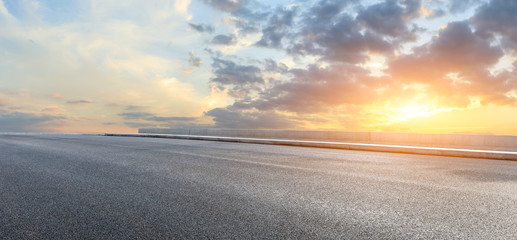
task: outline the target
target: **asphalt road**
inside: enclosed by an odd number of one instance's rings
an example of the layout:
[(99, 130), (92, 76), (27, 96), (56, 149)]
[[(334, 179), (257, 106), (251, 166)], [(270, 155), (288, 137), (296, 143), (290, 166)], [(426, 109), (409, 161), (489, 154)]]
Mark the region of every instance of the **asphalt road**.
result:
[(0, 135), (0, 239), (137, 239), (399, 239), (517, 239), (517, 162), (374, 152), (186, 140), (46, 134), (42, 135)]

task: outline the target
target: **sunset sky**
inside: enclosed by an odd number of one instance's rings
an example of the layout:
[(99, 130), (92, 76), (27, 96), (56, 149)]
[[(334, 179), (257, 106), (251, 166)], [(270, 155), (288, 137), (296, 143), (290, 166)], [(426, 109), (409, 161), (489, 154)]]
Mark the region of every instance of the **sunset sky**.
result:
[(287, 129), (329, 129), (353, 131), (382, 131), (517, 134), (517, 0), (449, 0), (317, 1), (301, 0), (281, 1), (229, 0), (114, 0), (84, 0), (80, 1), (42, 0), (0, 0), (0, 132), (67, 132), (78, 133), (133, 132), (142, 127), (201, 127)]

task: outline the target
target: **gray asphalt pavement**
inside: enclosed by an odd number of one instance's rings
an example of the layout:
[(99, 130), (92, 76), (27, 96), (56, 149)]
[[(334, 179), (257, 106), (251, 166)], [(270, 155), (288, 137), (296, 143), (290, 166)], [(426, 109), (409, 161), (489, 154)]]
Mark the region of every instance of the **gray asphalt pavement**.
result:
[(148, 138), (49, 134), (37, 135), (5, 135), (0, 135), (0, 239), (455, 239), (517, 239), (517, 162), (374, 152), (203, 141)]

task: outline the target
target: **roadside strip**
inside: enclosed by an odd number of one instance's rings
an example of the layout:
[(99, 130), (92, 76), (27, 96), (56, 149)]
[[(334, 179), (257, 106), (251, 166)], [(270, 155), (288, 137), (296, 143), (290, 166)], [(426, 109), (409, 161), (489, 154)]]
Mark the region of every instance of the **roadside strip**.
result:
[(138, 134), (130, 134), (106, 133), (105, 136), (132, 137), (141, 137), (164, 138), (179, 139), (198, 140), (215, 141), (262, 144), (297, 146), (343, 149), (352, 150), (375, 151), (383, 152), (404, 153), (429, 155), (461, 157), (506, 160), (517, 160), (517, 152), (484, 150), (447, 148), (429, 147), (413, 146), (391, 145), (379, 144), (355, 143), (316, 141), (280, 139), (243, 138), (237, 137), (203, 136), (191, 135), (159, 134), (146, 134), (142, 133)]

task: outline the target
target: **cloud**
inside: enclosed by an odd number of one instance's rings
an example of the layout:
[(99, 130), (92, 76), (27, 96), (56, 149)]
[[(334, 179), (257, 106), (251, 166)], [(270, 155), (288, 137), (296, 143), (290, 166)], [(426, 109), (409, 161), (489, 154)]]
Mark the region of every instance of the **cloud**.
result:
[(189, 51), (189, 59), (188, 61), (191, 66), (197, 67), (201, 66), (202, 62), (201, 58), (199, 56), (195, 56), (193, 51)]
[(263, 22), (265, 18), (266, 20), (270, 14), (270, 9), (259, 1), (247, 0), (204, 0), (204, 2), (213, 8), (230, 14), (231, 18), (223, 18), (223, 21), (227, 23), (233, 23), (238, 30), (238, 34), (243, 37), (250, 33), (254, 33), (260, 31), (260, 26)]
[(184, 14), (186, 13), (189, 6), (191, 2), (191, 0), (176, 0), (174, 3), (176, 11), (180, 13)]
[(392, 82), (388, 79), (370, 77), (368, 71), (356, 66), (345, 64), (340, 64), (323, 68), (315, 65), (311, 65), (306, 69), (288, 69), (291, 78), (287, 81), (281, 81), (260, 92), (259, 97), (252, 100), (242, 98), (236, 102), (231, 106), (236, 109), (255, 109), (261, 111), (279, 110), (300, 113), (311, 113), (320, 112), (333, 107), (350, 104), (367, 104), (375, 102), (381, 98), (375, 90), (388, 86)]
[(215, 76), (209, 82), (221, 89), (228, 89), (228, 94), (235, 97), (241, 97), (249, 95), (253, 91), (259, 90), (261, 85), (265, 83), (264, 78), (263, 80), (261, 70), (259, 67), (252, 65), (240, 65), (230, 60), (226, 60), (215, 57), (212, 64), (213, 72)]
[(277, 8), (276, 12), (270, 16), (266, 27), (262, 31), (262, 37), (255, 45), (260, 47), (281, 48), (282, 46), (282, 39), (286, 36), (288, 28), (293, 25), (293, 20), (297, 12), (297, 8), (285, 9), (281, 8)]
[(399, 5), (397, 0), (386, 0), (386, 1), (373, 5), (359, 12), (357, 20), (368, 28), (380, 34), (387, 35), (391, 37), (399, 37), (411, 39), (415, 37), (411, 30), (407, 27), (407, 22), (418, 16), (418, 14), (421, 8), (420, 4), (420, 0), (408, 0), (403, 2), (403, 5)]
[(9, 101), (5, 99), (0, 98), (0, 106), (4, 106), (9, 105)]
[(229, 12), (237, 10), (244, 4), (242, 3), (247, 1), (239, 0), (204, 0), (205, 3), (217, 9), (224, 11), (229, 11)]
[(8, 16), (10, 15), (6, 7), (5, 6), (4, 2), (1, 0), (0, 1), (0, 15), (4, 16)]
[(344, 9), (347, 5), (349, 5), (351, 1), (329, 0), (320, 0), (311, 7), (310, 9), (311, 10), (306, 13), (308, 15), (307, 18), (311, 18), (315, 20), (315, 22), (318, 22), (326, 20), (325, 19), (329, 20), (340, 14)]
[(201, 33), (207, 32), (210, 33), (214, 32), (214, 27), (212, 25), (206, 24), (200, 24), (188, 23), (190, 27), (197, 31)]
[[(430, 66), (421, 70), (437, 71), (441, 73), (475, 71), (478, 69), (485, 69), (497, 62), (499, 58), (504, 54), (498, 46), (492, 46), (490, 42), (480, 37), (474, 33), (470, 27), (468, 22), (464, 21), (462, 22), (450, 22), (445, 29), (440, 30), (439, 35), (430, 42), (422, 47), (416, 49), (414, 54), (401, 57), (393, 62), (392, 68), (395, 72), (402, 71), (417, 73), (419, 72), (412, 69), (411, 66), (415, 65)], [(428, 76), (435, 79), (438, 76)]]
[(224, 22), (231, 23), (235, 25), (235, 26), (238, 30), (238, 35), (243, 37), (249, 34), (259, 32), (260, 30), (259, 22), (254, 19), (250, 20), (242, 18), (233, 17), (231, 18), (227, 18), (223, 19)]
[(16, 111), (12, 112), (0, 111), (0, 131), (7, 132), (46, 132), (53, 131), (54, 128), (62, 125), (63, 124), (62, 120), (66, 118), (61, 116), (47, 115), (41, 115), (29, 113), (19, 112)]
[(124, 107), (125, 111), (141, 111), (149, 108), (145, 106), (132, 105), (128, 105)]
[(440, 30), (439, 35), (423, 46), (415, 49), (413, 54), (402, 56), (396, 59), (391, 62), (389, 71), (393, 78), (405, 83), (410, 83), (414, 82), (423, 83), (428, 85), (428, 91), (438, 95), (447, 96), (446, 99), (452, 99), (456, 97), (464, 104), (469, 102), (467, 99), (472, 96), (483, 96), (487, 99), (493, 98), (501, 98), (511, 87), (490, 74), (488, 68), (496, 64), (503, 55), (503, 52), (499, 46), (493, 46), (490, 41), (473, 32), (467, 21), (449, 23), (445, 29)]
[(120, 117), (121, 115), (124, 119), (129, 120), (142, 119), (144, 120), (165, 122), (172, 121), (192, 121), (198, 119), (194, 117), (161, 117), (157, 116), (154, 114), (146, 112), (124, 112), (119, 114)]
[(53, 115), (62, 114), (66, 112), (64, 109), (58, 107), (52, 106), (50, 107), (46, 107), (42, 109), (41, 110), (42, 113), (49, 115)]
[(351, 16), (345, 12), (341, 12), (345, 5), (331, 1), (322, 1), (305, 14), (302, 20), (296, 28), (300, 30), (292, 35), (290, 44), (287, 48), (287, 52), (294, 56), (318, 56), (320, 61), (335, 62), (359, 63), (367, 60), (367, 52), (378, 53), (391, 53), (394, 48), (391, 43), (387, 41), (380, 36), (369, 31), (365, 31), (357, 21)]
[(211, 43), (219, 45), (235, 45), (236, 43), (236, 36), (233, 34), (223, 35), (225, 34), (221, 34), (214, 36), (214, 37), (211, 41)]
[(94, 102), (87, 100), (73, 100), (65, 102), (69, 104), (78, 105), (91, 104)]
[(478, 6), (482, 1), (478, 0), (451, 0), (449, 4), (449, 11), (454, 14), (457, 14), (462, 13), (471, 8)]
[(124, 112), (117, 115), (124, 117), (122, 118), (130, 120), (139, 119), (146, 119), (152, 117), (154, 117), (154, 114), (149, 113), (145, 112)]
[(125, 120), (130, 120), (125, 122), (126, 125), (130, 127), (167, 127), (196, 125), (195, 121), (196, 121), (200, 118), (194, 117), (168, 117), (158, 116), (155, 114), (147, 112), (123, 112), (118, 114), (120, 116)]
[(506, 0), (493, 0), (488, 3), (483, 4), (482, 6), (478, 8), (475, 14), (471, 19), (472, 22), (476, 27), (480, 34), (486, 37), (492, 37), (496, 34), (501, 36), (502, 46), (506, 49), (517, 53), (517, 15), (515, 14), (517, 10), (517, 2)]
[(285, 64), (277, 62), (271, 59), (265, 59), (263, 64), (264, 66), (264, 71), (269, 72), (276, 73), (280, 73), (285, 74), (288, 72), (288, 68)]
[(294, 120), (289, 120), (284, 116), (279, 114), (268, 112), (248, 112), (232, 111), (227, 108), (215, 108), (205, 113), (206, 116), (213, 117), (217, 127), (226, 128), (260, 129), (292, 129), (297, 127), (298, 123)]
[(161, 122), (179, 121), (193, 121), (199, 119), (196, 117), (159, 117), (155, 116), (153, 117), (147, 118), (147, 120)]
[(51, 97), (56, 99), (60, 99), (65, 97), (64, 96), (60, 94), (56, 93), (54, 93), (50, 95), (52, 96)]
[(446, 16), (447, 12), (443, 9), (442, 8), (438, 8), (433, 10), (432, 11), (427, 17), (429, 19), (430, 19), (438, 18)]

